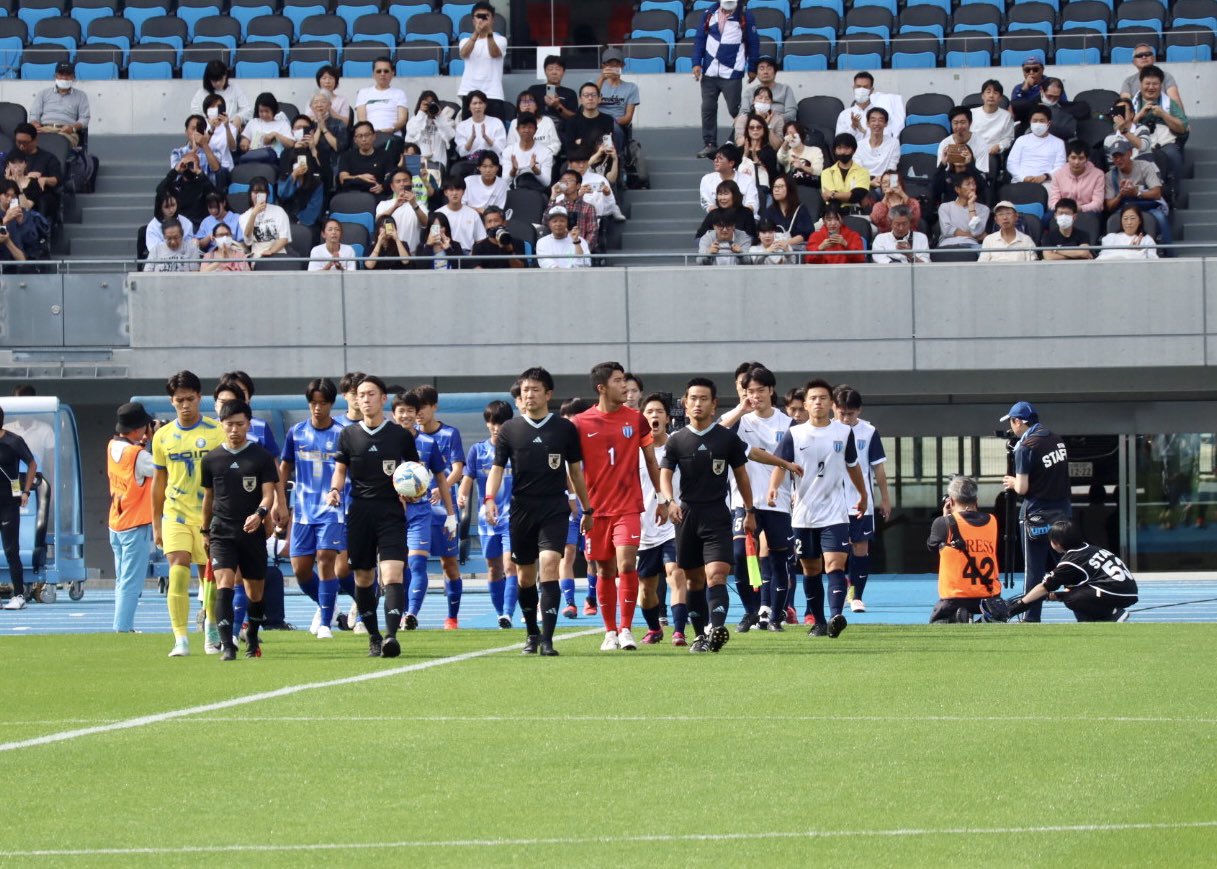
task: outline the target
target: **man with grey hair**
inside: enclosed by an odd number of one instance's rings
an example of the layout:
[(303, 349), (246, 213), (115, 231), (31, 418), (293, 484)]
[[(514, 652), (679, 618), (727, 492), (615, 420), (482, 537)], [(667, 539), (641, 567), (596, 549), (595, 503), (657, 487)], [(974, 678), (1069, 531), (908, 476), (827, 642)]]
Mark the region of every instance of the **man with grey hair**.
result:
[(956, 475), (951, 481), (943, 504), (942, 515), (934, 520), (927, 543), (929, 550), (938, 552), (940, 559), (938, 581), (939, 600), (930, 617), (931, 624), (970, 623), (974, 615), (981, 615), (981, 602), (1001, 595), (1000, 573), (997, 559), (998, 525), (996, 518), (978, 509), (978, 486), (974, 478)]
[(874, 240), (872, 261), (876, 263), (893, 263), (930, 262), (928, 239), (924, 233), (918, 232), (912, 222), (911, 211), (907, 205), (897, 205), (889, 209), (890, 231), (878, 235)]
[[(1131, 100), (1140, 91), (1140, 74), (1141, 70), (1157, 63), (1156, 48), (1148, 43), (1140, 43), (1134, 48), (1132, 61), (1136, 71), (1127, 77), (1123, 82), (1120, 89), (1120, 97)], [(1170, 73), (1165, 71), (1162, 88), (1170, 99), (1177, 103), (1182, 103), (1176, 80)]]

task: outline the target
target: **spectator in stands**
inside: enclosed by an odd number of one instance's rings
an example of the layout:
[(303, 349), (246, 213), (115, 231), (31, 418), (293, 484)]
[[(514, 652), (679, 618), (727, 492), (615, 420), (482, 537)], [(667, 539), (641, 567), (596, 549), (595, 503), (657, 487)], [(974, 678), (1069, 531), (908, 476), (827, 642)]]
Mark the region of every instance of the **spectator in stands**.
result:
[(37, 205), (44, 195), (39, 179), (29, 177), (26, 156), (19, 151), (15, 151), (8, 155), (4, 167), (4, 178), (15, 182), (20, 192), (20, 202), (22, 207), (28, 210), (38, 210)]
[(376, 133), (371, 122), (362, 119), (352, 126), (354, 147), (340, 155), (337, 190), (358, 190), (380, 195), (384, 189), (384, 180), (397, 161), (389, 148), (375, 147)]
[(1076, 137), (1078, 121), (1086, 118), (1089, 114), (1089, 107), (1086, 103), (1077, 104), (1066, 101), (1064, 94), (1064, 85), (1059, 78), (1048, 77), (1044, 79), (1041, 91), (1041, 104), (1050, 110), (1050, 133), (1067, 142)]
[(750, 241), (758, 237), (758, 232), (755, 217), (751, 209), (744, 206), (742, 195), (738, 185), (734, 180), (719, 182), (715, 192), (715, 207), (708, 212), (695, 234), (695, 239), (700, 239), (714, 229), (715, 223), (725, 212), (730, 212), (733, 227), (745, 233)]
[(874, 106), (871, 87), (864, 85), (855, 84), (853, 101), (840, 112), (836, 122), (834, 134), (850, 133), (857, 139), (867, 134), (867, 114)]
[(604, 175), (592, 168), (593, 163), (603, 152), (598, 148), (593, 154), (591, 149), (580, 146), (569, 153), (568, 167), (580, 173), (582, 177), (582, 200), (594, 208), (598, 218), (610, 218), (622, 223), (627, 219), (618, 204), (612, 185), (616, 179), (616, 160), (611, 164), (613, 168), (611, 177)]
[(624, 146), (624, 134), (609, 115), (600, 112), (600, 94), (598, 86), (593, 82), (586, 82), (579, 88), (580, 112), (565, 122), (564, 129), (564, 146), (568, 150), (580, 145), (595, 147), (602, 144), (611, 143), (620, 151)]
[(558, 180), (551, 189), (550, 214), (556, 206), (562, 206), (566, 217), (577, 225), (578, 234), (585, 241), (588, 252), (595, 252), (598, 248), (598, 222), (594, 208), (583, 200), (583, 179), (581, 173), (569, 167), (560, 175)]
[(601, 96), (599, 109), (605, 114), (612, 118), (622, 135), (622, 141), (628, 142), (633, 118), (640, 101), (640, 94), (636, 84), (622, 80), (621, 75), (624, 65), (624, 56), (618, 48), (608, 48), (601, 55), (602, 70), (596, 84)]
[(551, 205), (545, 220), (551, 233), (538, 239), (536, 250), (539, 267), (545, 269), (567, 269), (591, 267), (592, 262), (588, 254), (593, 246), (583, 238), (578, 222), (571, 226), (570, 214), (562, 204)]
[(938, 204), (954, 198), (953, 183), (955, 177), (959, 175), (968, 175), (974, 178), (979, 198), (987, 202), (991, 197), (992, 186), (989, 179), (977, 170), (971, 148), (965, 144), (954, 144), (948, 146), (944, 154), (947, 163), (937, 165), (931, 181), (931, 202)]
[(251, 249), (251, 255), (255, 259), (277, 255), (284, 255), (290, 242), (290, 222), (287, 212), (281, 207), (269, 201), (269, 183), (265, 177), (257, 176), (250, 183), (250, 196), (251, 206), (240, 218), (242, 236)]
[(858, 146), (855, 158), (871, 175), (873, 185), (878, 185), (880, 177), (886, 173), (897, 169), (901, 153), (901, 145), (898, 139), (887, 132), (888, 114), (886, 110), (874, 105), (867, 113), (865, 134), (857, 138)]
[[(206, 173), (217, 189), (226, 190), (229, 182), (229, 176), (235, 164), (235, 154), (239, 153), (239, 134), (235, 125), (228, 118), (226, 105), (222, 97), (217, 94), (210, 94), (204, 100), (204, 116), (205, 124), (204, 137), (211, 152), (211, 156), (205, 155), (204, 165)], [(188, 119), (187, 133), (188, 143), (191, 139)], [(218, 168), (212, 169), (213, 162), (218, 163)]]
[(1048, 261), (1083, 259), (1092, 259), (1090, 247), (1092, 242), (1087, 233), (1075, 226), (1075, 219), (1078, 212), (1078, 204), (1066, 196), (1055, 201), (1053, 220), (1042, 242), (1043, 247), (1054, 249), (1043, 251), (1043, 260)]
[(954, 178), (955, 200), (941, 204), (938, 210), (939, 232), (939, 247), (959, 247), (978, 248), (984, 238), (990, 210), (984, 203), (979, 201), (975, 180), (971, 175), (961, 175)]
[(472, 8), (473, 33), (459, 42), (459, 56), (465, 63), (457, 95), (464, 98), (476, 91), (481, 91), (488, 99), (504, 100), (502, 81), (505, 54), (508, 44), (506, 37), (494, 32), (494, 7), (484, 0), (479, 0)]
[(737, 145), (743, 151), (743, 160), (741, 168), (744, 173), (752, 175), (758, 189), (758, 201), (766, 202), (769, 194), (771, 179), (778, 175), (777, 153), (770, 141), (770, 129), (764, 119), (756, 114), (750, 114), (746, 117), (745, 128), (745, 137)]
[(443, 192), (447, 202), (433, 213), (444, 214), (448, 237), (459, 245), (463, 253), (468, 252), (477, 241), (485, 237), (485, 231), (479, 213), (462, 202), (466, 191), (466, 183), (464, 179), (456, 176), (451, 176), (444, 181)]
[(223, 162), (211, 147), (211, 139), (206, 118), (201, 115), (192, 115), (187, 118), (184, 129), (186, 138), (185, 143), (171, 151), (170, 166), (175, 167), (182, 166), (184, 160), (190, 157), (214, 186), (219, 179), (227, 183), (227, 174), (224, 170)]
[(191, 114), (200, 114), (204, 113), (203, 100), (210, 94), (218, 94), (223, 97), (229, 110), (229, 119), (240, 130), (252, 118), (252, 105), (240, 86), (232, 81), (228, 67), (222, 60), (211, 60), (205, 66), (202, 78), (202, 85), (194, 94), (190, 108)]
[(486, 114), (487, 98), (481, 91), (473, 91), (467, 95), (468, 116), (457, 125), (455, 133), (457, 154), (477, 164), (484, 152), (490, 151), (500, 155), (506, 146), (506, 129), (501, 119)]
[(1044, 75), (1044, 64), (1037, 56), (1031, 55), (1026, 58), (1022, 65), (1023, 81), (1016, 85), (1012, 92), (1010, 103), (1010, 109), (1017, 123), (1027, 122), (1031, 110), (1040, 104)]
[(739, 113), (742, 96), (742, 86), (745, 73), (750, 83), (756, 78), (760, 52), (755, 20), (752, 13), (743, 8), (737, 0), (719, 0), (717, 8), (708, 9), (703, 14), (695, 35), (692, 56), (692, 75), (700, 83), (703, 149), (696, 154), (697, 158), (710, 158), (718, 151), (718, 103), (720, 95), (725, 99), (729, 115), (733, 118)]
[(1067, 164), (1052, 174), (1049, 190), (1048, 206), (1051, 210), (1062, 197), (1073, 200), (1082, 212), (1102, 213), (1104, 206), (1105, 181), (1103, 172), (1093, 165), (1089, 160), (1090, 146), (1080, 139), (1073, 139), (1067, 145)]
[(562, 84), (566, 69), (565, 63), (559, 55), (549, 55), (544, 59), (543, 66), (545, 82), (530, 86), (528, 90), (533, 96), (543, 116), (550, 118), (561, 135), (565, 121), (575, 116), (579, 109), (578, 98), (576, 92)]
[(310, 251), (308, 271), (355, 271), (357, 266), (354, 249), (349, 245), (343, 244), (343, 227), (339, 220), (331, 218), (326, 220), (322, 230), (323, 243), (315, 246)]
[(54, 86), (41, 91), (37, 94), (29, 111), (28, 118), (39, 133), (57, 133), (64, 136), (74, 149), (81, 147), (81, 134), (86, 131), (90, 121), (90, 107), (87, 95), (76, 86), (75, 67), (69, 62), (59, 62), (55, 68)]
[(1130, 205), (1136, 205), (1140, 212), (1153, 215), (1158, 230), (1159, 241), (1169, 243), (1171, 239), (1167, 204), (1163, 198), (1162, 182), (1157, 167), (1150, 161), (1132, 159), (1132, 145), (1126, 141), (1117, 141), (1106, 151), (1112, 168), (1105, 177), (1105, 208), (1109, 213)]
[(778, 162), (782, 170), (800, 185), (818, 187), (825, 163), (828, 147), (821, 134), (795, 122), (788, 122), (784, 128), (782, 145), (778, 152)]
[(984, 238), (979, 262), (993, 263), (998, 262), (1022, 262), (1035, 261), (1037, 257), (1034, 251), (1035, 242), (1024, 233), (1018, 230), (1016, 225), (1018, 214), (1011, 201), (1004, 200), (997, 203), (993, 210), (997, 230)]
[(493, 268), (524, 268), (526, 264), (517, 254), (516, 243), (506, 227), (506, 219), (503, 210), (496, 206), (490, 206), (483, 212), (483, 224), (487, 234), (485, 238), (475, 244), (471, 252), (474, 256), (491, 258), (475, 260), (474, 269)]
[(201, 170), (198, 155), (194, 153), (186, 153), (170, 170), (158, 186), (156, 193), (158, 199), (165, 194), (172, 194), (177, 204), (178, 212), (189, 218), (194, 225), (200, 223), (207, 215), (206, 197), (215, 191), (213, 184)]
[(318, 138), (316, 128), (307, 115), (296, 115), (292, 126), (293, 146), (284, 150), (279, 163), (276, 196), (293, 221), (309, 226), (314, 226), (319, 222), (325, 203), (325, 187), (323, 171), (315, 146)]
[(427, 167), (418, 145), (412, 142), (405, 142), (399, 168), (403, 168), (410, 172), (412, 187), (419, 205), (424, 209), (429, 209), (430, 205), (440, 199), (440, 176), (436, 170)]
[(158, 191), (154, 206), (154, 216), (147, 226), (145, 233), (145, 248), (150, 252), (164, 241), (162, 229), (164, 223), (170, 220), (177, 219), (186, 237), (195, 237), (194, 224), (190, 217), (180, 214), (178, 202), (175, 195), (168, 190)]
[(995, 78), (984, 82), (981, 89), (981, 106), (971, 109), (971, 130), (990, 146), (988, 151), (989, 157), (996, 157), (1008, 151), (1012, 145), (1015, 137), (1015, 125), (1013, 116), (1009, 110), (1001, 107), (1004, 91), (1002, 85)]
[(784, 233), (794, 249), (801, 249), (813, 231), (814, 220), (810, 212), (800, 201), (796, 183), (787, 176), (778, 174), (773, 179), (769, 204), (762, 212), (762, 217), (773, 222), (780, 232)]
[(227, 227), (229, 237), (239, 242), (242, 238), (241, 227), (239, 217), (228, 209), (228, 203), (226, 195), (220, 192), (213, 192), (206, 197), (205, 202), (208, 214), (196, 228), (194, 235), (200, 250), (209, 252), (216, 247), (216, 230), (222, 225)]
[(903, 180), (897, 171), (892, 170), (884, 174), (879, 180), (879, 185), (876, 194), (880, 196), (871, 209), (869, 216), (871, 222), (881, 233), (891, 229), (890, 218), (891, 209), (900, 206), (906, 207), (909, 211), (913, 225), (918, 226), (921, 220), (921, 206), (918, 198), (909, 196), (903, 186)]
[(227, 224), (220, 223), (215, 226), (212, 236), (215, 246), (203, 254), (200, 272), (217, 272), (228, 271), (247, 272), (251, 271), (247, 256), (247, 251), (243, 244), (234, 237), (232, 231)]
[[(400, 270), (410, 268), (410, 246), (401, 236), (398, 231), (398, 226), (392, 215), (385, 213), (376, 220), (376, 239), (364, 263), (364, 269)], [(417, 238), (417, 223), (413, 234), (410, 238)]]
[(992, 152), (991, 143), (973, 128), (972, 111), (963, 106), (956, 106), (948, 113), (952, 131), (938, 146), (937, 158), (939, 166), (943, 168), (954, 168), (960, 165), (961, 146), (966, 145), (972, 157), (976, 170), (987, 177), (990, 173), (990, 156)]
[(373, 86), (359, 89), (355, 102), (356, 120), (371, 123), (375, 132), (388, 135), (394, 164), (400, 156), (400, 134), (408, 124), (408, 101), (403, 90), (392, 86), (394, 72), (391, 60), (387, 55), (376, 58), (373, 64)]
[(925, 235), (914, 229), (915, 225), (912, 220), (910, 210), (907, 206), (897, 206), (889, 210), (891, 230), (880, 234), (874, 238), (872, 260), (876, 263), (930, 263), (929, 242)]
[[(327, 113), (323, 116), (331, 118), (336, 121), (345, 129), (351, 123), (351, 108), (348, 100), (337, 93), (337, 89), (340, 79), (340, 72), (335, 66), (327, 64), (319, 69), (315, 76), (315, 81), (319, 90), (325, 92), (328, 98)], [(314, 113), (316, 108), (310, 103), (310, 117), (317, 122), (321, 122), (323, 115)]]
[(442, 172), (447, 166), (449, 146), (456, 137), (456, 129), (435, 92), (430, 90), (426, 90), (421, 93), (413, 116), (407, 124), (405, 136), (408, 141), (416, 143), (425, 162), (429, 165), (433, 165)]
[(1051, 111), (1041, 105), (1030, 110), (1030, 124), (1028, 132), (1017, 138), (1011, 149), (1007, 163), (1007, 169), (1013, 182), (1040, 183), (1050, 190), (1051, 176), (1066, 163), (1065, 142), (1049, 133), (1051, 117)]
[(453, 238), (451, 226), (443, 208), (435, 210), (429, 215), (425, 241), (416, 252), (411, 262), (413, 268), (429, 270), (461, 269), (461, 259), (468, 251), (457, 241)]
[(758, 224), (758, 240), (748, 250), (748, 255), (744, 260), (749, 263), (760, 265), (770, 265), (793, 264), (797, 262), (799, 257), (791, 252), (790, 242), (784, 237), (784, 233), (779, 233), (776, 224), (763, 218)]
[[(1120, 212), (1121, 232), (1105, 234), (1101, 243), (1103, 248), (1097, 258), (1101, 260), (1106, 259), (1158, 259), (1158, 254), (1153, 237), (1145, 232), (1141, 210), (1136, 205), (1125, 205)], [(1113, 245), (1126, 248), (1127, 249), (1113, 249)]]
[(149, 251), (149, 265), (145, 267), (145, 271), (154, 272), (188, 272), (199, 271), (200, 252), (193, 238), (185, 237), (183, 227), (178, 218), (167, 218), (162, 225), (163, 240)]
[[(518, 128), (520, 120), (525, 114), (532, 114), (534, 121), (533, 140), (550, 152), (551, 160), (559, 154), (562, 148), (561, 141), (552, 117), (544, 114), (538, 114), (538, 103), (536, 97), (529, 91), (524, 91), (519, 94), (516, 105), (516, 116), (512, 121), (508, 132), (507, 141), (509, 146), (516, 144), (521, 138)], [(503, 158), (506, 165), (507, 153), (505, 150)]]
[(49, 236), (49, 225), (41, 214), (23, 208), (20, 203), (20, 193), (17, 184), (9, 178), (0, 183), (0, 261), (23, 261), (45, 256), (41, 239)]
[(420, 239), (420, 228), (427, 223), (427, 212), (421, 205), (413, 186), (413, 177), (407, 169), (397, 169), (391, 176), (389, 198), (379, 203), (376, 208), (375, 215), (378, 220), (385, 217), (391, 217), (396, 227), (395, 237), (406, 244), (412, 252)]
[(724, 266), (740, 265), (745, 261), (743, 255), (751, 246), (751, 240), (746, 232), (736, 227), (736, 215), (730, 208), (720, 212), (714, 217), (712, 230), (702, 235), (699, 242), (697, 262), (701, 265)]
[(830, 166), (826, 167), (821, 175), (821, 195), (825, 202), (836, 202), (844, 213), (855, 213), (859, 211), (863, 202), (869, 194), (871, 180), (868, 171), (853, 159), (857, 146), (856, 138), (851, 133), (841, 133), (836, 136), (833, 143), (833, 151), (835, 162)]
[(322, 89), (315, 92), (311, 98), (306, 115), (314, 124), (311, 136), (311, 146), (321, 166), (324, 183), (327, 190), (333, 189), (339, 156), (348, 146), (348, 124), (334, 112), (330, 92)]
[(58, 189), (62, 181), (64, 168), (57, 157), (38, 146), (38, 132), (32, 124), (27, 122), (16, 124), (13, 134), (13, 141), (16, 149), (26, 157), (28, 177), (37, 180), (43, 194), (35, 200), (37, 209), (52, 222), (58, 222), (59, 202)]
[[(770, 111), (782, 119), (782, 123), (795, 120), (797, 115), (797, 98), (791, 86), (776, 81), (778, 66), (776, 59), (769, 55), (764, 55), (757, 59), (757, 78), (744, 87), (742, 97), (743, 112), (753, 111), (765, 118)], [(762, 88), (768, 92), (770, 105), (768, 109), (756, 105), (763, 100)]]
[(835, 204), (830, 203), (824, 210), (820, 227), (811, 235), (806, 244), (807, 254), (804, 259), (804, 263), (813, 265), (826, 264), (865, 263), (864, 246), (861, 236), (845, 224), (842, 214)]
[[(1146, 68), (1157, 64), (1156, 47), (1146, 43), (1140, 43), (1134, 48), (1133, 63), (1136, 71), (1124, 80), (1120, 89), (1120, 97), (1131, 100), (1141, 89), (1140, 71)], [(1162, 88), (1173, 103), (1182, 103), (1182, 99), (1173, 75), (1163, 69), (1163, 83)]]
[[(525, 112), (512, 121), (512, 129), (517, 135), (516, 142), (509, 142), (503, 154), (503, 164), (506, 170), (508, 183), (514, 187), (521, 187), (533, 190), (543, 190), (548, 189), (554, 161), (554, 152), (536, 139), (537, 117), (529, 112)], [(540, 119), (552, 124), (549, 118)]]
[(732, 180), (738, 185), (743, 197), (744, 205), (751, 209), (754, 216), (759, 209), (759, 197), (754, 179), (737, 171), (741, 157), (739, 149), (732, 144), (726, 144), (716, 150), (713, 158), (715, 170), (702, 177), (699, 187), (699, 197), (701, 206), (707, 211), (715, 207), (717, 186), (721, 181)]
[(890, 135), (898, 138), (904, 128), (906, 115), (903, 99), (899, 94), (881, 92), (874, 88), (874, 77), (868, 72), (862, 71), (855, 74), (853, 81), (855, 100), (859, 97), (862, 89), (870, 90), (869, 99), (870, 104), (883, 108), (888, 112), (889, 119), (888, 130)]
[(1134, 122), (1135, 111), (1131, 99), (1120, 98), (1113, 106), (1109, 113), (1113, 126), (1113, 133), (1104, 138), (1104, 149), (1109, 151), (1117, 141), (1126, 140), (1131, 146), (1134, 159), (1150, 149), (1150, 131), (1145, 125)]
[(263, 92), (255, 99), (255, 116), (246, 125), (242, 131), (240, 142), (241, 155), (238, 159), (239, 163), (258, 162), (277, 164), (285, 146), (291, 147), (293, 140), (291, 122), (280, 112), (277, 99), (270, 92)]
[(1189, 132), (1189, 122), (1182, 103), (1172, 99), (1163, 92), (1164, 73), (1159, 67), (1150, 65), (1140, 71), (1140, 91), (1131, 99), (1136, 113), (1133, 121), (1145, 125), (1149, 130), (1149, 138), (1156, 160), (1170, 178), (1178, 177), (1182, 164), (1182, 152), (1178, 139)]
[(751, 109), (745, 108), (735, 119), (733, 129), (733, 139), (738, 146), (743, 147), (745, 136), (745, 125), (753, 114), (761, 118), (767, 131), (769, 143), (776, 149), (782, 146), (784, 126), (788, 123), (784, 115), (773, 105), (771, 93), (768, 87), (762, 86), (754, 91), (755, 99)]
[(487, 206), (505, 207), (507, 191), (509, 186), (507, 180), (500, 175), (501, 165), (497, 154), (493, 151), (487, 150), (480, 155), (477, 175), (466, 179), (467, 187), (464, 202), (481, 215)]

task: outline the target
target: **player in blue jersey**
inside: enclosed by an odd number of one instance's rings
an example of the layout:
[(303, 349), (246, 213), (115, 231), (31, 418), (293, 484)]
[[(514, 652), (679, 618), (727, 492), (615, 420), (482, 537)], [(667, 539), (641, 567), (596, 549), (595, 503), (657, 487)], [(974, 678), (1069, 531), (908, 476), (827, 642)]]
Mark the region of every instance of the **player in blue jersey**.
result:
[[(251, 418), (248, 439), (262, 445), (273, 455), (279, 455), (279, 448), (272, 429), (265, 420), (257, 418)], [(220, 378), (221, 382), (234, 382), (240, 387), (244, 400), (252, 406), (252, 400), (255, 393), (255, 385), (251, 375), (241, 370), (236, 370), (222, 374)]]
[[(427, 494), (407, 505), (406, 511), (407, 563), (409, 578), (404, 626), (406, 630), (415, 630), (418, 625), (418, 616), (428, 588), (428, 558), (435, 552), (432, 525), (433, 507)], [(413, 393), (398, 394), (392, 401), (393, 421), (414, 435), (420, 462), (431, 471), (433, 477), (443, 478), (447, 465), (444, 454), (437, 440), (416, 428), (422, 401)], [(444, 517), (454, 515), (453, 502), (450, 490), (440, 489), (439, 493)], [(440, 536), (446, 543), (456, 537), (449, 537), (441, 525)]]
[[(573, 619), (579, 615), (575, 603), (575, 568), (578, 555), (585, 548), (581, 531), (582, 509), (573, 492), (573, 486), (568, 485), (567, 494), (570, 510), (566, 543), (560, 565), (560, 587), (564, 600), (563, 616)], [(584, 614), (594, 616), (598, 613), (596, 597), (596, 573), (591, 564), (587, 564), (588, 591), (584, 605)], [(593, 406), (589, 401), (576, 397), (563, 403), (560, 407), (560, 415), (569, 420)]]
[[(510, 557), (511, 549), (510, 526), (510, 503), (512, 487), (512, 477), (510, 463), (503, 470), (503, 478), (496, 498), (497, 522), (492, 524), (487, 521), (484, 503), (478, 513), (478, 532), (483, 555), (486, 560), (489, 574), (488, 588), (500, 628), (510, 630), (518, 596), (518, 584), (516, 568)], [(467, 510), (469, 504), (482, 502), (473, 500), (475, 484), (479, 493), (485, 494), (487, 479), (493, 466), (496, 447), (495, 440), (502, 425), (514, 416), (511, 405), (501, 400), (490, 401), (484, 410), (483, 416), (490, 436), (486, 440), (475, 443), (468, 451), (457, 504), (461, 510)]]
[(421, 385), (410, 392), (421, 402), (418, 411), (418, 429), (435, 439), (446, 464), (444, 474), (436, 476), (433, 480), (430, 498), (432, 510), (431, 553), (440, 556), (445, 578), (445, 590), (448, 606), (448, 614), (444, 624), (445, 631), (459, 628), (458, 616), (463, 588), (458, 560), (460, 537), (449, 537), (443, 532), (446, 514), (440, 506), (439, 484), (442, 476), (448, 487), (450, 501), (455, 502), (458, 486), (462, 478), (466, 458), (459, 430), (435, 418), (440, 396), (433, 386)]

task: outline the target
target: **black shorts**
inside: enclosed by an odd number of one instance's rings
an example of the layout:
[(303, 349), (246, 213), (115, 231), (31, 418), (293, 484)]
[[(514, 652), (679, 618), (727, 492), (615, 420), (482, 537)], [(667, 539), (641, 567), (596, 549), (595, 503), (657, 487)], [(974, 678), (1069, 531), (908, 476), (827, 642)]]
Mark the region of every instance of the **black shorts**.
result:
[(734, 563), (731, 511), (724, 502), (694, 504), (682, 503), (683, 520), (677, 528), (676, 545), (678, 566), (685, 570), (702, 567), (713, 562)]
[(510, 517), (511, 558), (514, 564), (526, 566), (536, 564), (540, 551), (549, 551), (563, 554), (566, 545), (570, 508), (564, 495), (553, 498), (512, 498)]
[(260, 527), (255, 533), (248, 533), (240, 529), (231, 529), (213, 524), (210, 534), (209, 555), (213, 570), (238, 570), (243, 580), (263, 580), (266, 575), (267, 564), (266, 537), (264, 532)]
[(1072, 611), (1079, 622), (1088, 621), (1114, 621), (1119, 612), (1137, 603), (1138, 599), (1135, 582), (1129, 581), (1119, 586), (1118, 593), (1088, 584), (1069, 589), (1061, 588), (1055, 592), (1056, 598)]
[(406, 561), (406, 524), (404, 507), (399, 500), (377, 499), (351, 499), (346, 519), (348, 552), (350, 565), (355, 570), (370, 570), (377, 566), (378, 561)]
[(646, 578), (666, 576), (666, 565), (676, 561), (676, 554), (675, 539), (670, 539), (652, 547), (637, 552), (637, 572), (640, 577)]
[[(770, 552), (780, 552), (790, 549), (793, 532), (791, 524), (791, 515), (782, 511), (757, 508), (754, 513), (756, 524), (756, 536), (759, 543), (760, 535), (764, 532), (766, 544)], [(735, 507), (732, 511), (733, 527), (733, 536), (737, 539), (745, 538), (745, 527), (746, 509)]]

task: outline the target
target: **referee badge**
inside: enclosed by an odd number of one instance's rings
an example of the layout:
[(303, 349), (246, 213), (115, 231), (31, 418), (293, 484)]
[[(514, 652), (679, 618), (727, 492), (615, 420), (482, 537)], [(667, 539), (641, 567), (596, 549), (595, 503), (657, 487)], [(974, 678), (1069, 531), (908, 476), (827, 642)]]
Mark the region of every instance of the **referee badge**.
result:
[(721, 475), (725, 472), (726, 466), (726, 459), (712, 459), (712, 470), (715, 475)]
[(250, 493), (254, 492), (257, 487), (257, 476), (244, 476), (242, 479), (242, 484), (245, 492)]
[(550, 453), (548, 456), (548, 465), (550, 469), (557, 470), (561, 467), (562, 459), (562, 455), (559, 453)]
[(396, 468), (396, 461), (392, 459), (382, 461), (382, 470), (386, 476), (392, 476)]

